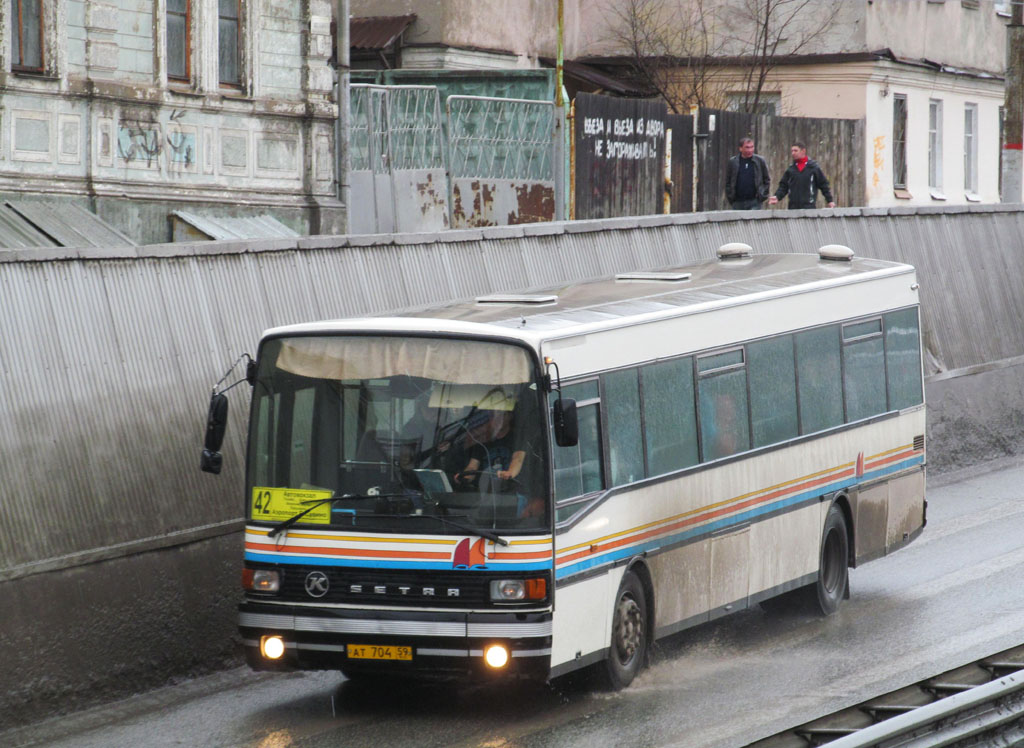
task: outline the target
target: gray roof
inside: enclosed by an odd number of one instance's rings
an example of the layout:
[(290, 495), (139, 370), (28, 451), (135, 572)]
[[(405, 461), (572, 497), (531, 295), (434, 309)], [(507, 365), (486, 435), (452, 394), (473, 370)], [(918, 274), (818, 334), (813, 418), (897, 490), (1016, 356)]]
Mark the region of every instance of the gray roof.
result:
[[(733, 298), (752, 294), (808, 291), (823, 285), (839, 285), (865, 280), (869, 274), (912, 271), (910, 265), (857, 257), (850, 261), (823, 260), (812, 254), (760, 254), (748, 258), (722, 260), (689, 266), (666, 268), (660, 272), (691, 275), (687, 280), (624, 280), (614, 277), (545, 289), (517, 296), (537, 296), (539, 303), (502, 303), (499, 296), (415, 311), (402, 316), (466, 321), (521, 328), (523, 319), (528, 320), (530, 330), (550, 330), (606, 322), (639, 314), (663, 314), (700, 305), (726, 303)], [(541, 300), (552, 295), (558, 297), (554, 302)]]
[(239, 217), (214, 217), (204, 216), (184, 211), (173, 211), (171, 215), (177, 217), (213, 240), (236, 239), (249, 239), (295, 237), (299, 234), (271, 216)]
[(8, 201), (0, 205), (0, 248), (67, 247), (96, 247), (137, 246), (135, 242), (88, 210), (71, 203), (40, 201)]

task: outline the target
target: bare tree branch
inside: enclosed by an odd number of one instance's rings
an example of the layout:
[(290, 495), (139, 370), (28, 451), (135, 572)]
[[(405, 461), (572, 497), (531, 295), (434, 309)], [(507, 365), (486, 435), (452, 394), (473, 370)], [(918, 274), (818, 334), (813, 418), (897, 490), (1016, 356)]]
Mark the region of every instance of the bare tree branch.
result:
[(757, 112), (768, 81), (783, 56), (805, 53), (832, 28), (843, 3), (834, 0), (605, 0), (603, 10), (613, 41), (629, 59), (631, 71), (640, 85), (664, 99), (674, 113), (687, 111), (691, 105), (724, 107), (731, 82), (737, 81), (737, 74), (727, 70), (739, 68), (739, 81), (743, 87), (738, 105), (742, 111)]

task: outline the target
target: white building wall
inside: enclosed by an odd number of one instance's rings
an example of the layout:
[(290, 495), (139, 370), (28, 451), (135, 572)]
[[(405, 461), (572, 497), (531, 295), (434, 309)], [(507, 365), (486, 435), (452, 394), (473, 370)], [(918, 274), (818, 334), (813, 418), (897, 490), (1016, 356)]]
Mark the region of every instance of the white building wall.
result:
[(262, 91), (266, 96), (292, 98), (303, 90), (303, 30), (301, 26), (301, 9), (304, 3), (293, 0), (264, 0), (260, 21), (263, 31), (260, 47), (259, 64)]
[(154, 31), (153, 4), (152, 0), (123, 0), (126, 4), (117, 11), (118, 30), (114, 38), (119, 51), (118, 66), (118, 73), (134, 79), (153, 79), (155, 58), (154, 49)]
[[(970, 202), (999, 203), (999, 110), (1003, 102), (1003, 82), (907, 69), (902, 65), (880, 64), (865, 90), (866, 144), (865, 163), (868, 206), (966, 204)], [(893, 97), (900, 94), (907, 98), (907, 198), (896, 197), (893, 185)], [(966, 103), (976, 103), (978, 108), (977, 157), (977, 192), (969, 195), (964, 186), (964, 112)], [(942, 192), (929, 189), (929, 102), (934, 99), (942, 102)]]
[(69, 75), (84, 75), (86, 68), (86, 33), (85, 29), (86, 5), (85, 0), (67, 0), (66, 4), (67, 18), (67, 62)]

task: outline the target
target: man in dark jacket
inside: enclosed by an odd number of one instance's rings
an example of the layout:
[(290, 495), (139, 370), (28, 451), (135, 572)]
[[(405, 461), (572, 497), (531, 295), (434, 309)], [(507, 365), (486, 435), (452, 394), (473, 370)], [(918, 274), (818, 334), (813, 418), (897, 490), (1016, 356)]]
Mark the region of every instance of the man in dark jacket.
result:
[(789, 196), (788, 209), (812, 209), (816, 207), (817, 191), (821, 192), (827, 202), (827, 208), (835, 208), (835, 203), (828, 180), (818, 163), (807, 157), (805, 144), (796, 141), (791, 148), (793, 162), (784, 173), (774, 196), (769, 199), (769, 204), (775, 205), (788, 194)]
[(754, 153), (755, 147), (754, 141), (750, 137), (741, 139), (739, 146), (739, 154), (732, 157), (728, 162), (725, 189), (727, 199), (734, 210), (752, 210), (761, 209), (763, 203), (769, 196), (771, 182), (766, 162), (761, 156)]

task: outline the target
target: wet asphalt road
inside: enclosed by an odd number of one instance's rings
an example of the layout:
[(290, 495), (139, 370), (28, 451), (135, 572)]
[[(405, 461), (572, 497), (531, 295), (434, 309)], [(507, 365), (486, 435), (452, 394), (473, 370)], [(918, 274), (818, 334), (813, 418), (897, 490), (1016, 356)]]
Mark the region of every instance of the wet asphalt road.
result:
[(586, 682), (561, 682), (545, 687), (416, 685), (369, 689), (345, 681), (336, 673), (267, 675), (240, 669), (186, 683), (83, 713), (0, 734), (2, 746), (40, 745), (81, 748), (204, 746), (257, 748), (427, 746), (511, 748), (630, 746), (738, 747), (765, 736), (1024, 641), (1024, 462), (1015, 462), (995, 471), (929, 483), (929, 523), (923, 535), (907, 549), (851, 572), (852, 597), (835, 616), (823, 620), (800, 614), (770, 615), (756, 608), (658, 642), (651, 667), (624, 693), (593, 691)]

